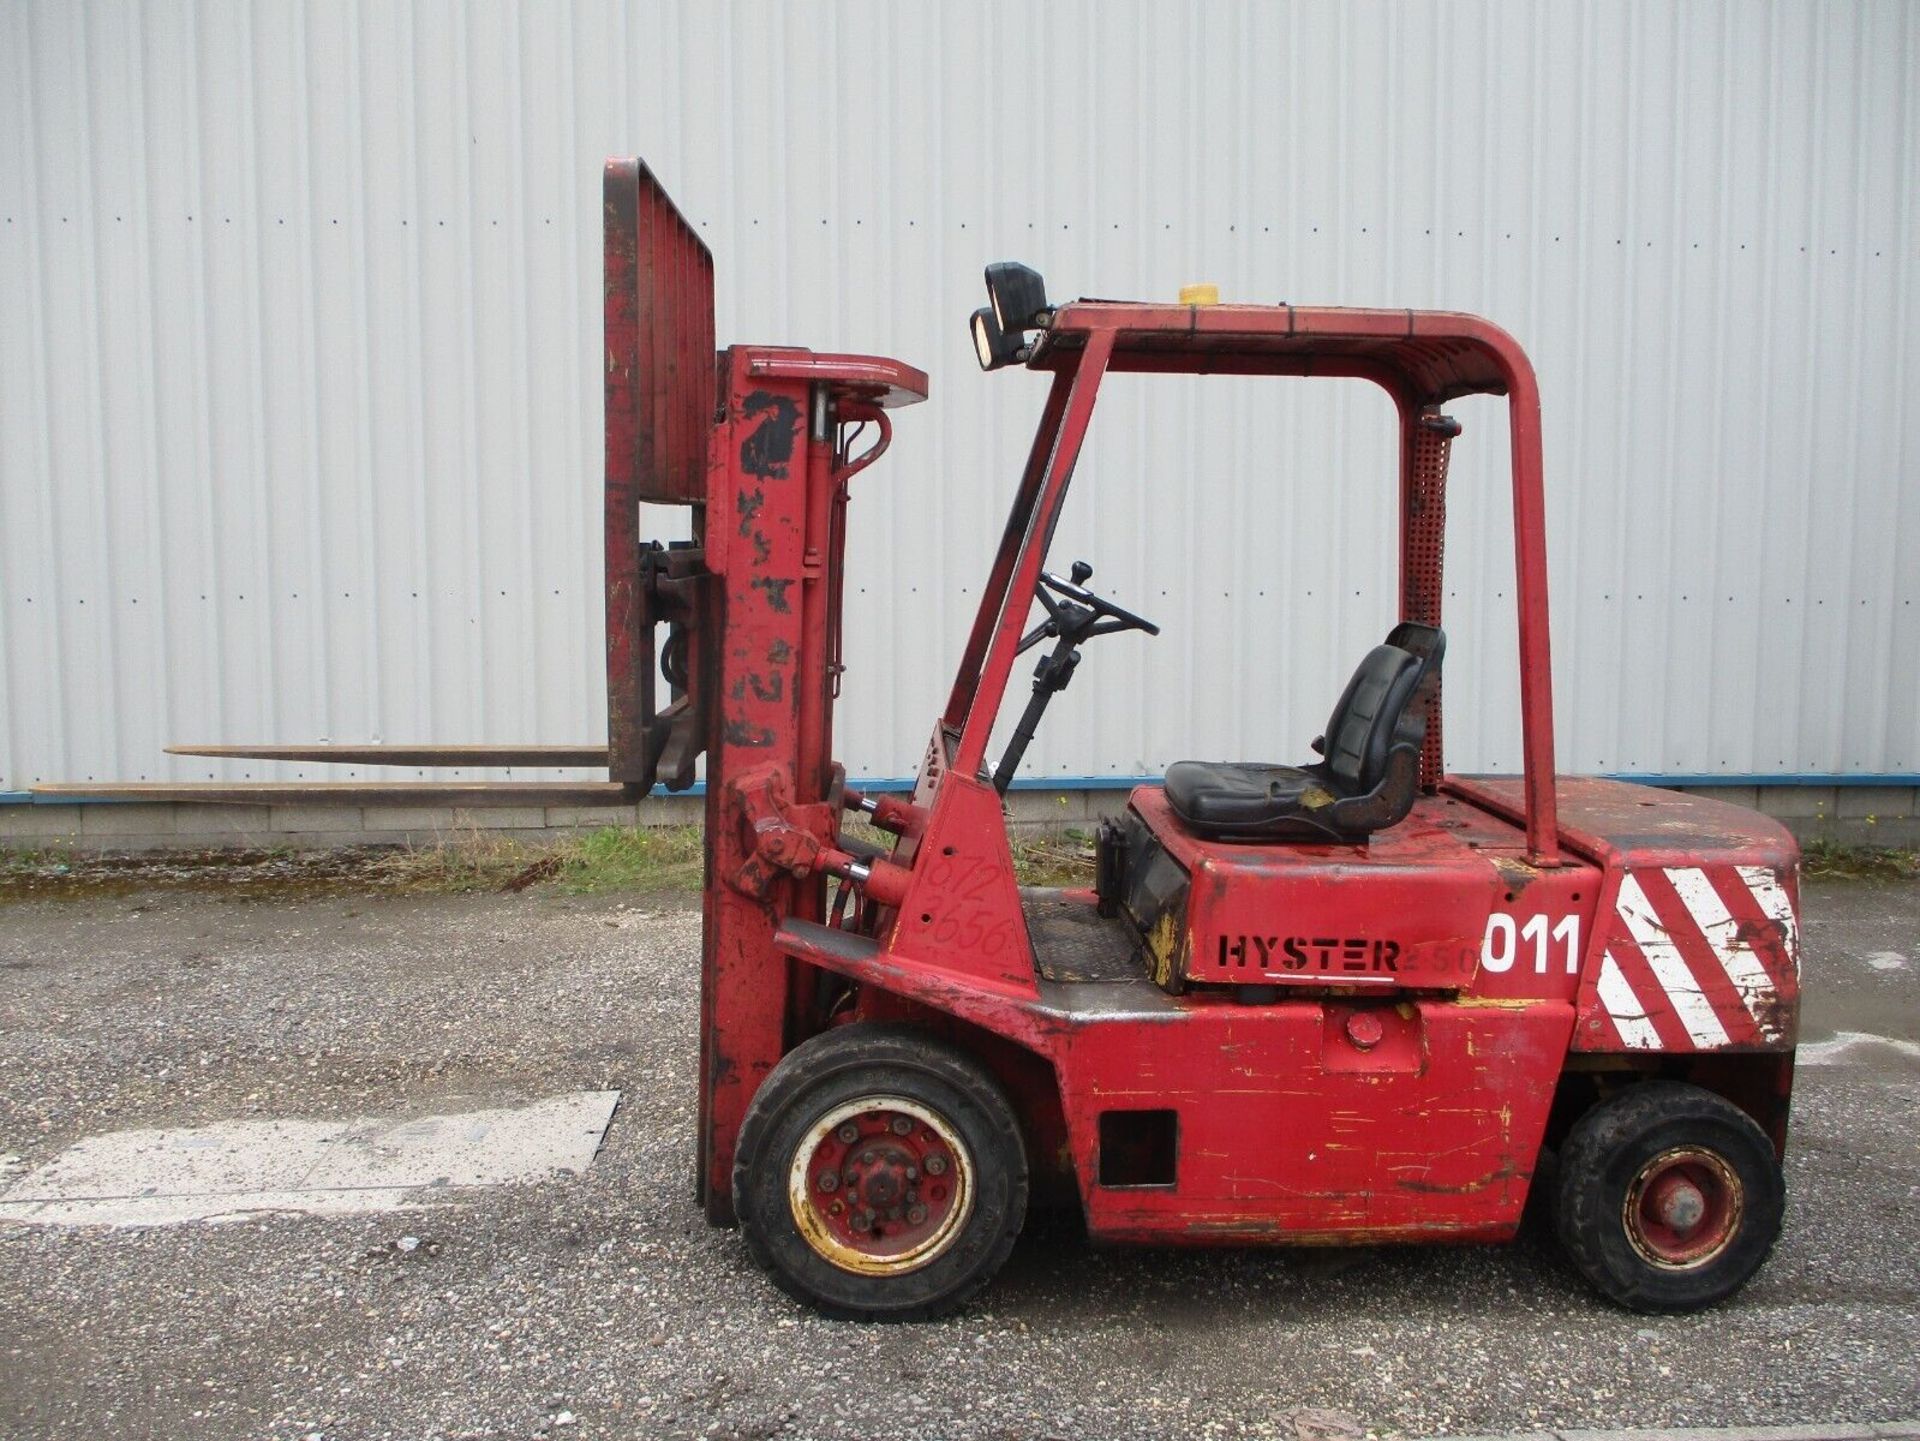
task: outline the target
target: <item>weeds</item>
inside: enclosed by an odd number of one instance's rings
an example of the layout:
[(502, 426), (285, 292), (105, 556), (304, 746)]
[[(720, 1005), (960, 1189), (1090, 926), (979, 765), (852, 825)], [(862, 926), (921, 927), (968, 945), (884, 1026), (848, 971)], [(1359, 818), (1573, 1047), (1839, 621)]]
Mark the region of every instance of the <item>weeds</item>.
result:
[(701, 884), (705, 844), (698, 826), (653, 830), (609, 828), (578, 836), (528, 839), (474, 829), (451, 834), (430, 845), (407, 847), (348, 847), (314, 851), (283, 849), (176, 851), (108, 855), (65, 849), (0, 851), (0, 900), (73, 899), (164, 892), (216, 893), (232, 899), (311, 898), (345, 895), (446, 895), (521, 891), (545, 885), (571, 895), (623, 891), (694, 894)]
[[(1080, 887), (1093, 885), (1095, 864), (1093, 838), (1083, 830), (1069, 829), (1062, 832), (1026, 835), (1016, 832), (1011, 836), (1013, 868), (1018, 885), (1041, 887)], [(852, 818), (842, 825), (842, 837), (877, 849), (882, 854), (890, 853), (897, 837), (868, 824), (863, 818)]]
[(704, 862), (703, 832), (698, 826), (653, 829), (609, 827), (581, 835), (529, 840), (482, 831), (465, 832), (430, 846), (370, 857), (363, 874), (371, 889), (412, 894), (456, 894), (478, 892), (516, 892), (547, 884), (569, 895), (621, 892), (694, 893), (701, 885)]
[(1875, 880), (1904, 880), (1920, 877), (1920, 854), (1916, 851), (1842, 844), (1831, 840), (1815, 838), (1802, 847), (1803, 873), (1809, 877), (1827, 879)]
[(398, 849), (369, 855), (360, 874), (369, 890), (402, 894), (460, 894), (525, 888), (524, 874), (551, 858), (552, 846), (535, 846), (517, 838), (475, 829), (445, 838), (430, 846)]
[(1085, 831), (1070, 829), (1058, 834), (1045, 834), (1029, 837), (1015, 835), (1012, 842), (1015, 875), (1021, 885), (1043, 887), (1080, 887), (1093, 885), (1095, 873), (1094, 841)]
[[(0, 851), (0, 901), (108, 897), (152, 891), (217, 893), (233, 899), (310, 898), (345, 895), (448, 895), (526, 891), (538, 887), (579, 895), (631, 892), (695, 896), (703, 881), (705, 846), (700, 826), (641, 829), (611, 827), (576, 836), (526, 838), (475, 829), (451, 834), (430, 845), (410, 847), (352, 847), (323, 850), (216, 850), (108, 855), (65, 849)], [(1083, 886), (1093, 883), (1093, 839), (1082, 830), (1012, 838), (1015, 876), (1027, 886)], [(851, 819), (843, 834), (886, 852), (894, 845), (894, 836)]]

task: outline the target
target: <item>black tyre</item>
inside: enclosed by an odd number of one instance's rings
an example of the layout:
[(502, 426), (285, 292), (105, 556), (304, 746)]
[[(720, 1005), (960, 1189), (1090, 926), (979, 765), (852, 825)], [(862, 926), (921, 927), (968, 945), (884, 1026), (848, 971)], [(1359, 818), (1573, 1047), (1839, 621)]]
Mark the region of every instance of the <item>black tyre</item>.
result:
[(814, 1037), (785, 1056), (761, 1085), (743, 1121), (732, 1177), (733, 1202), (751, 1254), (785, 1291), (833, 1318), (865, 1320), (920, 1320), (952, 1310), (984, 1285), (1003, 1264), (1024, 1221), (1029, 1172), (1017, 1118), (995, 1079), (964, 1051), (913, 1027), (856, 1023)]
[(1768, 1257), (1782, 1227), (1784, 1179), (1773, 1145), (1753, 1120), (1725, 1099), (1693, 1085), (1648, 1080), (1594, 1107), (1576, 1122), (1560, 1152), (1556, 1220), (1560, 1240), (1575, 1265), (1607, 1298), (1638, 1311), (1686, 1311), (1717, 1303), (1741, 1287)]

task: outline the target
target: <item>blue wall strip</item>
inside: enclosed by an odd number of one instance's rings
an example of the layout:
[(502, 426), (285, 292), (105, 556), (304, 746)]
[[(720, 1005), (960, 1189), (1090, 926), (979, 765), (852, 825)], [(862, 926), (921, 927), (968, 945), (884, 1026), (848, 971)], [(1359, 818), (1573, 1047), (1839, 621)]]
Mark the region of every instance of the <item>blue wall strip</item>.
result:
[[(1663, 787), (1885, 787), (1889, 788), (1920, 787), (1920, 773), (1656, 774), (1610, 774), (1605, 778)], [(1011, 786), (1017, 791), (1129, 790), (1139, 785), (1159, 783), (1161, 775), (1107, 776), (1016, 777)], [(0, 805), (138, 804), (147, 802), (132, 799), (40, 796), (24, 791), (0, 791)], [(880, 793), (910, 792), (915, 784), (913, 778), (882, 778), (848, 782), (853, 788)], [(680, 795), (703, 796), (707, 787), (700, 781)], [(660, 786), (651, 793), (655, 798), (670, 795)]]

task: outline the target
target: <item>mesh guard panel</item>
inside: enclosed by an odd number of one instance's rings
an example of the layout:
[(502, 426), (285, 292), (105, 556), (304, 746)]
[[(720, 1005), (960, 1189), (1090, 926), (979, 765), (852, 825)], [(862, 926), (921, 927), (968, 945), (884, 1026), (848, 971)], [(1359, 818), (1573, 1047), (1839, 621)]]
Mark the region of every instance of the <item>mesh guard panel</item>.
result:
[[(1461, 429), (1457, 421), (1430, 407), (1423, 411), (1413, 426), (1411, 455), (1404, 471), (1402, 502), (1402, 580), (1401, 619), (1439, 627), (1442, 623), (1446, 484), (1451, 442)], [(1435, 675), (1418, 783), (1423, 791), (1435, 791), (1443, 771), (1442, 676)]]

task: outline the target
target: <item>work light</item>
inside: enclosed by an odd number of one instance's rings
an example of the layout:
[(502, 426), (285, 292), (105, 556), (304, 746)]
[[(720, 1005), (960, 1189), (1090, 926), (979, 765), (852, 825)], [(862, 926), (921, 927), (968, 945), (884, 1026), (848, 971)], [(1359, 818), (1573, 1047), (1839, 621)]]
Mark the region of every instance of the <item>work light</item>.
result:
[(1048, 306), (1043, 276), (1031, 268), (1016, 262), (1001, 262), (985, 266), (985, 281), (995, 320), (1000, 330), (1011, 336), (1043, 325)]
[(1000, 327), (990, 307), (981, 307), (972, 314), (970, 328), (977, 359), (982, 369), (990, 371), (1019, 359), (1021, 355), (1020, 337), (1017, 333), (1010, 336)]

